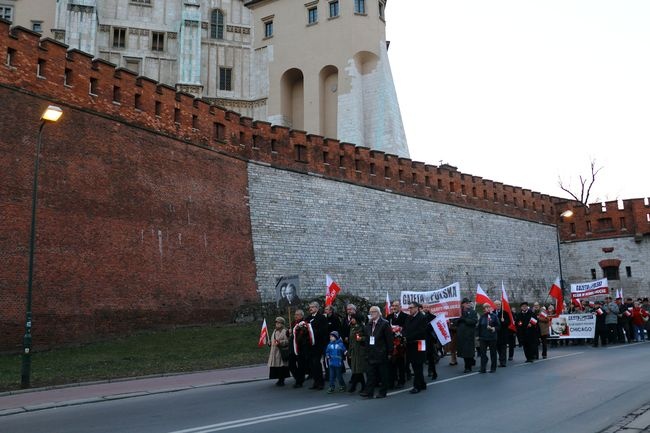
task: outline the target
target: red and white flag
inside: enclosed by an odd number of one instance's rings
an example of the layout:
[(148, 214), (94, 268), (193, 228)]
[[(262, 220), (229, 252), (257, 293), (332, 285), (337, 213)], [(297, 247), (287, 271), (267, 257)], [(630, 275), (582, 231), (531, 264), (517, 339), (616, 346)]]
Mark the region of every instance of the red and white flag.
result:
[(496, 308), (494, 303), (487, 295), (483, 290), (480, 285), (480, 284), (477, 285), (476, 302), (476, 306), (481, 305), (481, 306), (486, 303), (487, 303), (494, 309)]
[(549, 296), (553, 297), (556, 301), (556, 315), (562, 314), (563, 310), (563, 295), (562, 291), (560, 278), (558, 277), (553, 284), (550, 289)]
[(390, 313), (390, 300), (388, 292), (387, 292), (386, 296), (385, 309), (385, 317), (387, 317)]
[(503, 282), (502, 283), (502, 306), (503, 310), (508, 316), (510, 320), (510, 323), (508, 327), (512, 332), (516, 332), (516, 325), (515, 325), (511, 307), (510, 306), (508, 299), (507, 294), (505, 290)]
[(441, 345), (445, 345), (451, 342), (451, 337), (446, 318), (444, 314), (441, 314), (436, 316), (430, 323)]
[(579, 298), (572, 298), (571, 301), (574, 306), (579, 309), (582, 310), (582, 305)]
[(327, 284), (325, 304), (327, 306), (332, 305), (336, 297), (341, 290), (337, 283), (328, 275), (326, 273), (326, 286)]
[(627, 309), (624, 313), (624, 314), (626, 317), (630, 317), (632, 316), (632, 312), (628, 310)]
[(619, 290), (620, 289), (616, 289), (616, 296), (615, 294), (616, 298), (615, 299), (621, 298), (621, 294)]
[(539, 314), (539, 317), (546, 319), (548, 316), (547, 312), (545, 311), (547, 310), (541, 310)]
[(599, 308), (596, 310), (596, 314), (599, 316), (605, 313), (603, 311), (601, 308)]
[(312, 346), (315, 344), (315, 337), (310, 323), (303, 321), (301, 321), (294, 326), (293, 331), (294, 336), (293, 341), (294, 352), (297, 356), (299, 353), (298, 339), (297, 337), (299, 332), (307, 332), (308, 339), (309, 341), (309, 345)]
[(536, 318), (532, 317), (531, 317), (529, 321), (529, 323), (532, 327), (533, 326), (537, 325), (538, 321)]
[(622, 300), (624, 296), (623, 292), (623, 289), (621, 286), (620, 292), (620, 296), (619, 296)]
[(589, 301), (589, 307), (594, 308), (595, 306), (595, 302), (593, 301)]
[(426, 340), (417, 340), (417, 348), (418, 352), (425, 352), (426, 350)]
[(268, 330), (266, 322), (264, 318), (258, 342), (258, 347), (262, 347), (268, 344)]

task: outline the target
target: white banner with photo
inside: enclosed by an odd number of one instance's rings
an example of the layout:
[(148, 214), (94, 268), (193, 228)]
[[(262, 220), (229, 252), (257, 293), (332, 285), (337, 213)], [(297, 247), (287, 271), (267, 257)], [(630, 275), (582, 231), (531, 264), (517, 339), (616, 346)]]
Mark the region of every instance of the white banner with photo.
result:
[(551, 318), (549, 333), (549, 338), (562, 339), (589, 339), (594, 338), (596, 321), (596, 316), (593, 314), (564, 314)]
[(457, 282), (440, 289), (428, 291), (402, 291), (400, 297), (401, 309), (406, 312), (410, 302), (417, 302), (422, 304), (425, 309), (429, 310), (436, 315), (445, 315), (448, 319), (460, 317), (460, 284)]

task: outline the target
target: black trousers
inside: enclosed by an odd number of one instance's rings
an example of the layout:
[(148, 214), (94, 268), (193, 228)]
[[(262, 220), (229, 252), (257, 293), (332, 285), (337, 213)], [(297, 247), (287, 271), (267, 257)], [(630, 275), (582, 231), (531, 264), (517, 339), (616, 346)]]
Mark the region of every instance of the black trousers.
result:
[(388, 360), (381, 362), (373, 362), (368, 364), (367, 376), (368, 380), (365, 392), (371, 396), (373, 396), (375, 387), (379, 387), (379, 395), (385, 396), (387, 392), (387, 386), (389, 379), (389, 371)]
[(399, 385), (403, 385), (406, 381), (406, 359), (404, 355), (399, 357), (392, 357), (389, 369), (390, 371), (390, 384), (394, 385), (396, 383)]
[(541, 335), (540, 337), (542, 348), (542, 357), (545, 358), (547, 357), (548, 343), (548, 335)]
[(309, 356), (309, 367), (310, 375), (313, 380), (313, 386), (324, 386), (323, 368), (321, 362), (321, 355), (320, 351), (314, 350)]
[(305, 375), (308, 367), (308, 359), (304, 356), (291, 353), (289, 359), (289, 369), (297, 384), (302, 385), (305, 379)]
[(528, 338), (524, 337), (521, 342), (523, 346), (525, 356), (527, 361), (534, 360), (535, 356), (538, 352), (537, 338), (532, 337)]
[(593, 341), (593, 346), (596, 347), (599, 345), (599, 338), (602, 345), (602, 346), (606, 346), (607, 344), (608, 335), (608, 331), (606, 327), (596, 327), (596, 328)]
[(423, 364), (420, 360), (414, 359), (410, 361), (413, 369), (413, 388), (417, 389), (422, 390), (426, 389), (426, 384), (423, 373)]
[(508, 349), (508, 345), (506, 341), (497, 341), (497, 347), (498, 361), (499, 365), (506, 365), (507, 355)]
[(615, 323), (609, 323), (611, 324), (607, 324), (608, 337), (608, 341), (610, 344), (614, 344), (617, 342), (618, 338), (618, 325)]
[(490, 359), (491, 363), (490, 368), (491, 371), (495, 371), (497, 367), (497, 344), (496, 340), (479, 340), (480, 356), (481, 360), (480, 371), (486, 371), (488, 357), (487, 353), (489, 349)]
[(514, 333), (509, 336), (508, 341), (508, 357), (509, 359), (513, 359), (516, 345), (516, 336)]

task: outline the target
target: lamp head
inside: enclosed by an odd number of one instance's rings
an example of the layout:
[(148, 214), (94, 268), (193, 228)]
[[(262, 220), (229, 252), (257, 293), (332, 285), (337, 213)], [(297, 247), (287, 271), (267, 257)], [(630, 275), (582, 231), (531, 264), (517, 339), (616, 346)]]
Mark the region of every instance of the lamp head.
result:
[(41, 118), (41, 120), (51, 122), (57, 122), (62, 115), (63, 114), (63, 110), (59, 107), (57, 106), (49, 105), (43, 114)]

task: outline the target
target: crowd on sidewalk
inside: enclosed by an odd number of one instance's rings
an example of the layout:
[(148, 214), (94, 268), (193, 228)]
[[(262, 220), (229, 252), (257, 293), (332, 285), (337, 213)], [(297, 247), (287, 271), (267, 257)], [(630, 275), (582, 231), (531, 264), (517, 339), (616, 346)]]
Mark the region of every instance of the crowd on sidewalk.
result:
[[(269, 343), (271, 347), (268, 363), (271, 379), (277, 379), (276, 386), (284, 386), (286, 378), (292, 376), (295, 380), (293, 388), (301, 388), (308, 379), (312, 380), (310, 389), (319, 390), (327, 389), (330, 394), (336, 391), (354, 393), (359, 386), (363, 398), (385, 398), (388, 390), (403, 388), (407, 382), (412, 381), (411, 393), (416, 394), (427, 389), (423, 368), (426, 364), (428, 378), (437, 379), (436, 365), (442, 357), (449, 356), (449, 366), (458, 365), (458, 358), (463, 359), (464, 373), (472, 372), (479, 359), (479, 373), (494, 373), (498, 368), (505, 368), (514, 356), (516, 347), (522, 348), (527, 363), (531, 363), (540, 358), (547, 358), (549, 347), (573, 344), (590, 344), (594, 346), (642, 341), (649, 330), (650, 306), (647, 298), (638, 301), (608, 298), (592, 302), (584, 301), (562, 307), (567, 314), (594, 314), (596, 318), (594, 339), (568, 339), (550, 338), (551, 319), (557, 314), (555, 306), (523, 302), (509, 314), (504, 314), (500, 301), (484, 303), (480, 315), (467, 297), (462, 300), (460, 317), (449, 320), (451, 342), (443, 346), (439, 343), (430, 323), (436, 316), (415, 301), (408, 305), (408, 313), (403, 312), (399, 301), (393, 302), (385, 319), (379, 307), (373, 305), (366, 316), (357, 310), (356, 305), (348, 304), (344, 315), (340, 316), (332, 306), (326, 306), (323, 313), (318, 302), (310, 302), (308, 314), (299, 309), (294, 312), (292, 323), (287, 327), (284, 317), (277, 317)], [(343, 377), (349, 369), (350, 379), (347, 385)]]

